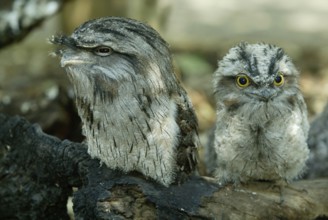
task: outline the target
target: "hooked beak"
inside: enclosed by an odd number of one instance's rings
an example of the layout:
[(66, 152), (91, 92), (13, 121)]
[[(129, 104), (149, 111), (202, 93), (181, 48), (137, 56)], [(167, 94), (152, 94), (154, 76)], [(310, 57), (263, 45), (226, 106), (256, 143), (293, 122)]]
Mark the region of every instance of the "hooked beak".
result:
[(62, 57), (61, 62), (61, 66), (64, 67), (71, 65), (82, 64), (84, 63), (85, 65), (86, 61), (80, 59), (76, 57), (77, 58), (64, 59), (66, 58)]
[(86, 54), (80, 53), (76, 53), (75, 51), (69, 50), (64, 50), (61, 55), (61, 65), (62, 67), (66, 67), (75, 65), (84, 64), (88, 64), (93, 63), (84, 55)]
[(267, 88), (263, 88), (265, 89), (259, 89), (261, 90), (251, 92), (251, 96), (252, 95), (256, 97), (262, 101), (265, 101), (266, 102), (273, 98), (275, 95), (276, 97), (277, 92), (273, 89)]
[(70, 65), (73, 65), (87, 63), (89, 62), (80, 55), (75, 53), (74, 51), (77, 48), (75, 40), (73, 38), (62, 35), (56, 35), (58, 36), (53, 36), (49, 39), (50, 43), (51, 43), (64, 47), (66, 47), (66, 49), (62, 48), (58, 48), (58, 49), (54, 51), (53, 55), (57, 56), (61, 58), (61, 65), (62, 67), (66, 67)]

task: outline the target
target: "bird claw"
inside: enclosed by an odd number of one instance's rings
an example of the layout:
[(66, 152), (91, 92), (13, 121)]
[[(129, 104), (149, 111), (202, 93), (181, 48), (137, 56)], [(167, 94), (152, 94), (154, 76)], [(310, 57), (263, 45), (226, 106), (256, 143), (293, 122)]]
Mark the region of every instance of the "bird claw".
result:
[(281, 205), (284, 203), (285, 200), (284, 193), (285, 195), (284, 190), (287, 189), (295, 191), (299, 193), (308, 193), (308, 191), (306, 189), (302, 188), (300, 189), (290, 185), (286, 180), (278, 180), (269, 186), (270, 189), (273, 190), (276, 188), (278, 188), (280, 196), (280, 200), (279, 200), (278, 204)]

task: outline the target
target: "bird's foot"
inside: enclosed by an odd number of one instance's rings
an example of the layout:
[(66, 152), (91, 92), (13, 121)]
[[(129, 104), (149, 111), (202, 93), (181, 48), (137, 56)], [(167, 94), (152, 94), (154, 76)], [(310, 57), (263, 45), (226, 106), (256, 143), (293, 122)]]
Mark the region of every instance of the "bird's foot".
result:
[(281, 205), (283, 204), (285, 200), (285, 196), (283, 196), (287, 193), (285, 193), (286, 189), (287, 189), (298, 192), (299, 193), (307, 193), (307, 190), (303, 188), (298, 188), (290, 185), (288, 181), (286, 180), (278, 180), (268, 187), (272, 190), (278, 189), (278, 191), (280, 195), (280, 199), (278, 203)]

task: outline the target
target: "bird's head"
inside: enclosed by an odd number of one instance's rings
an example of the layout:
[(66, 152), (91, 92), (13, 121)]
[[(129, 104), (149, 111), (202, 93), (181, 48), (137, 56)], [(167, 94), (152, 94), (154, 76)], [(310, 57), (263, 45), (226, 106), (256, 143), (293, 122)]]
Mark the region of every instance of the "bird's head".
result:
[(94, 84), (93, 86), (100, 84), (112, 85), (116, 87), (121, 83), (125, 81), (136, 82), (144, 82), (144, 87), (155, 87), (158, 89), (166, 89), (170, 83), (174, 84), (175, 80), (173, 70), (170, 53), (167, 44), (154, 29), (147, 25), (138, 21), (126, 18), (112, 17), (106, 17), (88, 21), (83, 24), (76, 29), (71, 36), (64, 36), (62, 35), (54, 36), (49, 40), (54, 44), (59, 45), (59, 49), (54, 53), (61, 58), (61, 64), (67, 71), (73, 84)]
[(262, 43), (258, 44), (253, 44), (241, 43), (235, 47), (231, 48), (227, 55), (219, 62), (219, 66), (215, 73), (215, 79), (214, 84), (216, 96), (218, 101), (229, 107), (231, 105), (239, 106), (243, 104), (250, 104), (275, 102), (284, 101), (292, 101), (294, 96), (298, 91), (297, 79), (299, 74), (291, 60), (280, 47)]

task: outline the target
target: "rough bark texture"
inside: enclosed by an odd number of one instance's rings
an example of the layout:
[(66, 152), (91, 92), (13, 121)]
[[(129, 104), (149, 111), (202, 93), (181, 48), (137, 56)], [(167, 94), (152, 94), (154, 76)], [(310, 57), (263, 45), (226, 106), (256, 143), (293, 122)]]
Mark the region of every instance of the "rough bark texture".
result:
[(124, 174), (99, 165), (99, 161), (90, 158), (84, 145), (67, 141), (63, 141), (43, 133), (38, 125), (32, 125), (24, 119), (17, 117), (8, 117), (0, 114), (0, 167), (0, 199), (0, 219), (68, 219), (66, 208), (67, 197), (72, 193), (72, 187), (79, 188), (73, 195), (74, 211), (76, 219), (212, 219), (314, 219), (328, 219), (328, 179), (323, 179), (298, 181), (283, 189), (282, 193), (270, 183), (259, 182), (238, 188), (229, 187), (221, 188), (207, 179), (200, 177), (193, 177), (181, 185), (175, 185), (168, 188), (163, 187), (149, 180), (145, 180), (142, 176), (136, 173)]
[(66, 207), (67, 200), (72, 191), (72, 185), (78, 186), (82, 185), (78, 170), (79, 163), (74, 159), (88, 158), (80, 144), (76, 144), (58, 139), (47, 135), (42, 132), (38, 125), (31, 125), (25, 120), (18, 117), (8, 118), (0, 114), (0, 195), (1, 199), (0, 212), (0, 219), (68, 219)]

